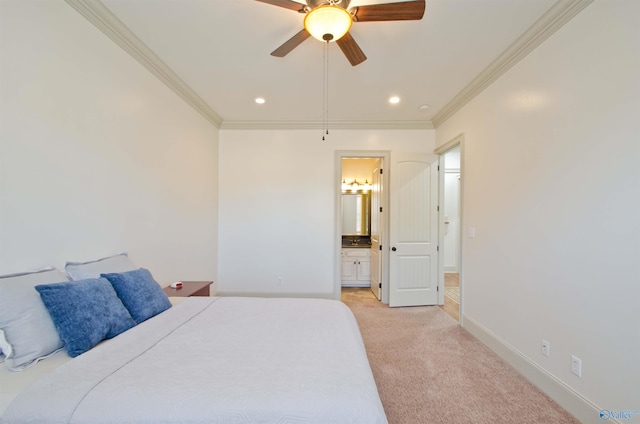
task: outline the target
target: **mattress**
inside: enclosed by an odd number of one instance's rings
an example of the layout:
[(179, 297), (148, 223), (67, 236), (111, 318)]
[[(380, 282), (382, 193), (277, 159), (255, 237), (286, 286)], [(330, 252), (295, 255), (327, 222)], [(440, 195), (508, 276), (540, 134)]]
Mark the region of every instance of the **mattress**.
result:
[(342, 302), (319, 299), (208, 298), (193, 297), (56, 368), (21, 392), (0, 418), (0, 423), (73, 423), (112, 424), (129, 422), (144, 423), (387, 423), (356, 321), (349, 309)]

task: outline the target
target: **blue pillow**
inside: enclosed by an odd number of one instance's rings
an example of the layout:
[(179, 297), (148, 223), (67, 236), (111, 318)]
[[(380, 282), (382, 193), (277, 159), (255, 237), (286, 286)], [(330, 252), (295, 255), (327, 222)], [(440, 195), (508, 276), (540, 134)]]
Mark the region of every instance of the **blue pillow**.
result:
[(115, 291), (109, 282), (103, 278), (78, 281), (39, 285), (35, 286), (53, 321), (56, 329), (69, 355), (75, 357), (87, 351), (103, 340), (112, 338), (136, 325), (131, 316), (118, 297)]
[(167, 296), (148, 270), (143, 268), (136, 270), (118, 273), (101, 274), (101, 277), (106, 278), (112, 285), (124, 305), (128, 310), (132, 317), (138, 324), (170, 308), (171, 304)]

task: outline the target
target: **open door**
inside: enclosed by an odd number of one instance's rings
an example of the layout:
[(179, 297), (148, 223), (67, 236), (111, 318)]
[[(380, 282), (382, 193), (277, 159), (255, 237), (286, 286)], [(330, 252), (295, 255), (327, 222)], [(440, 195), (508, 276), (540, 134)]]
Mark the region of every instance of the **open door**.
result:
[(382, 216), (382, 180), (380, 160), (377, 167), (372, 170), (371, 205), (371, 279), (370, 288), (379, 301), (382, 295), (382, 262), (381, 239), (382, 223), (384, 222)]
[(438, 156), (425, 154), (408, 153), (406, 154), (392, 154), (390, 176), (390, 219), (389, 306), (438, 305)]

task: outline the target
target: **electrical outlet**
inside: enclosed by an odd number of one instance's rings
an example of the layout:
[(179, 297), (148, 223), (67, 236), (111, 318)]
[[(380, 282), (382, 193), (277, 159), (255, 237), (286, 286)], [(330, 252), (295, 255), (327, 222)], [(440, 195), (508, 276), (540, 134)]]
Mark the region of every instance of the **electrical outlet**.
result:
[(283, 277), (281, 276), (280, 276), (278, 278), (278, 285), (282, 286), (286, 285), (284, 283)]
[(582, 369), (581, 359), (573, 355), (571, 355), (571, 372), (576, 375), (576, 376), (581, 377)]
[(542, 341), (541, 348), (541, 352), (544, 356), (549, 357), (550, 357), (550, 343), (547, 341), (543, 339)]

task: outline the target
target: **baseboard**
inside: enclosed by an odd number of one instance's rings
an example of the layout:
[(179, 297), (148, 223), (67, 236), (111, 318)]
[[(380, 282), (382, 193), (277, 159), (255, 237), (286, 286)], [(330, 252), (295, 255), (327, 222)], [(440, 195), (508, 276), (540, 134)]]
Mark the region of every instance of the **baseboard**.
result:
[(335, 299), (334, 293), (300, 293), (290, 292), (292, 293), (284, 292), (245, 292), (223, 291), (218, 290), (216, 296), (227, 297), (252, 297), (275, 298), (312, 298), (331, 299)]
[[(531, 382), (566, 410), (582, 423), (601, 423), (600, 414), (601, 408), (581, 395), (552, 374), (544, 369), (496, 335), (472, 319), (465, 315), (463, 321), (465, 329), (513, 367)], [(610, 418), (607, 422), (622, 424), (618, 419)]]

